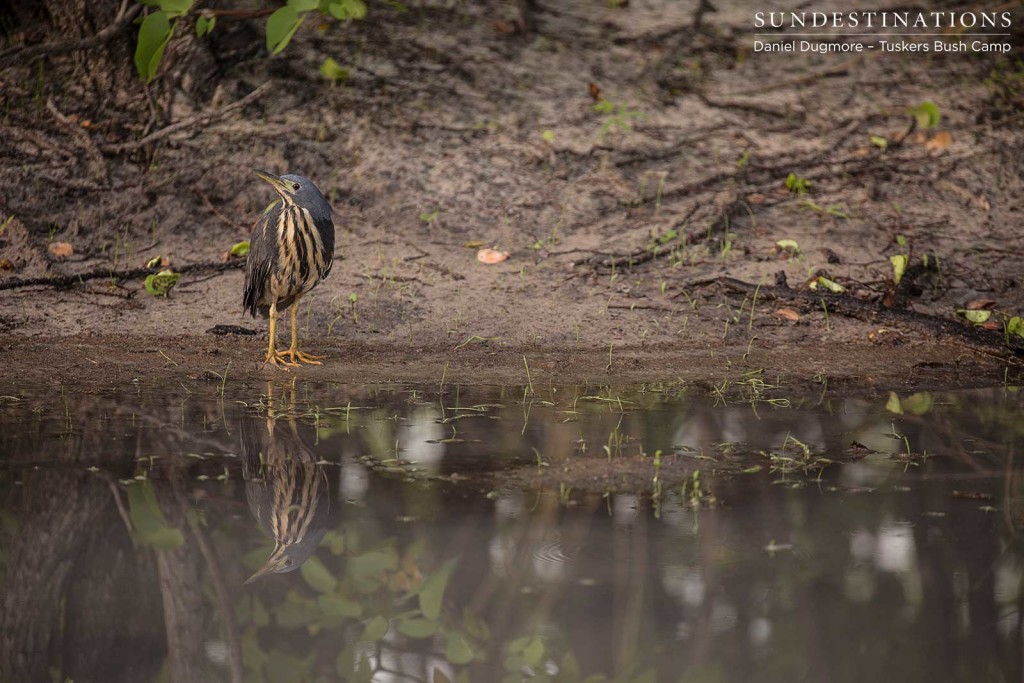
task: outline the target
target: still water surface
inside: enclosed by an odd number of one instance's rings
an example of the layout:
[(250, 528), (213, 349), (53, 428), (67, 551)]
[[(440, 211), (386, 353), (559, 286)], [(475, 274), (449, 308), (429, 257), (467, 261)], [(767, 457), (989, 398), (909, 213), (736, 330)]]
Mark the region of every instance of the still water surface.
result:
[(694, 389), (561, 387), (545, 389), (314, 385), (302, 383), (160, 392), (139, 389), (79, 396), (63, 391), (0, 398), (0, 675), (2, 681), (650, 681), (945, 681), (1022, 680), (1024, 547), (1017, 532), (1024, 518), (1019, 457), (1024, 424), (1020, 394), (1007, 389), (846, 399), (791, 398), (770, 402), (757, 390), (722, 399)]

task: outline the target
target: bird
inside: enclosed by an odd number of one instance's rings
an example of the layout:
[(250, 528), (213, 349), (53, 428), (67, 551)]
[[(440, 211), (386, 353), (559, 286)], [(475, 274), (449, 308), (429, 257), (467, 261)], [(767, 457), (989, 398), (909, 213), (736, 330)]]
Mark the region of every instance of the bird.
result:
[(293, 572), (311, 557), (326, 532), (330, 506), (327, 476), (323, 466), (316, 463), (313, 453), (299, 434), (295, 420), (287, 417), (287, 425), (278, 425), (272, 410), (268, 410), (266, 425), (268, 438), (264, 449), (257, 434), (259, 424), (254, 418), (244, 417), (241, 426), (243, 476), (250, 512), (262, 529), (274, 539), (274, 547), (266, 562), (242, 584), (249, 584), (272, 573)]
[[(299, 350), (297, 322), (298, 302), (330, 273), (333, 261), (335, 230), (331, 206), (312, 181), (300, 175), (277, 175), (261, 170), (254, 170), (257, 176), (271, 185), (281, 197), (257, 221), (251, 234), (243, 295), (243, 310), (255, 317), (258, 312), (269, 317), (269, 343), (265, 361), (279, 368), (298, 367), (300, 362), (319, 365), (324, 357), (304, 354)], [(283, 352), (277, 351), (276, 340), (278, 313), (290, 308), (291, 346)]]

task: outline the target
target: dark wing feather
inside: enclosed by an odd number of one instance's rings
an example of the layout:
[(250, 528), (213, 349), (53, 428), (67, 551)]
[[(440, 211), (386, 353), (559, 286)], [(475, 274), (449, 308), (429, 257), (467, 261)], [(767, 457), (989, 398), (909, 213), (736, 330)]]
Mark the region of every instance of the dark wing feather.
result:
[(277, 259), (275, 238), (276, 234), (276, 227), (282, 211), (282, 207), (279, 202), (257, 221), (250, 238), (250, 249), (246, 263), (246, 274), (243, 295), (243, 309), (254, 317), (261, 308), (268, 306), (263, 301)]
[(269, 531), (269, 521), (267, 514), (271, 508), (273, 498), (266, 475), (263, 459), (263, 451), (258, 434), (260, 427), (255, 419), (247, 415), (242, 417), (240, 426), (242, 449), (243, 481), (245, 481), (246, 497), (252, 514), (262, 528)]

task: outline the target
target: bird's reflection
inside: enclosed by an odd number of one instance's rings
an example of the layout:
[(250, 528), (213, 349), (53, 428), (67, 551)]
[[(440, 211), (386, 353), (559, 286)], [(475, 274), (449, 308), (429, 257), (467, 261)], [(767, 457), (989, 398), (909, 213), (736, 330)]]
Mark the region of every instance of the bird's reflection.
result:
[(268, 385), (267, 438), (261, 443), (259, 422), (248, 419), (242, 421), (243, 469), (247, 499), (251, 512), (265, 532), (273, 537), (275, 546), (265, 564), (247, 580), (245, 585), (272, 573), (282, 573), (296, 570), (313, 554), (325, 533), (330, 504), (326, 473), (299, 434), (293, 404), (281, 413), (272, 398), (272, 385)]

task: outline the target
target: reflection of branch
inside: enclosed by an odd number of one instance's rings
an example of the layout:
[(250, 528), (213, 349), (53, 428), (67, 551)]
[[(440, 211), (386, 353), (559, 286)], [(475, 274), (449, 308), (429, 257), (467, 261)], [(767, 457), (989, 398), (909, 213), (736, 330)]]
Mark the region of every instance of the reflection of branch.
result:
[(175, 486), (175, 494), (181, 506), (183, 514), (188, 521), (190, 529), (196, 540), (211, 577), (228, 646), (230, 669), (232, 683), (243, 683), (245, 678), (238, 627), (225, 582), (215, 552), (201, 526), (188, 512), (188, 506), (179, 488)]

